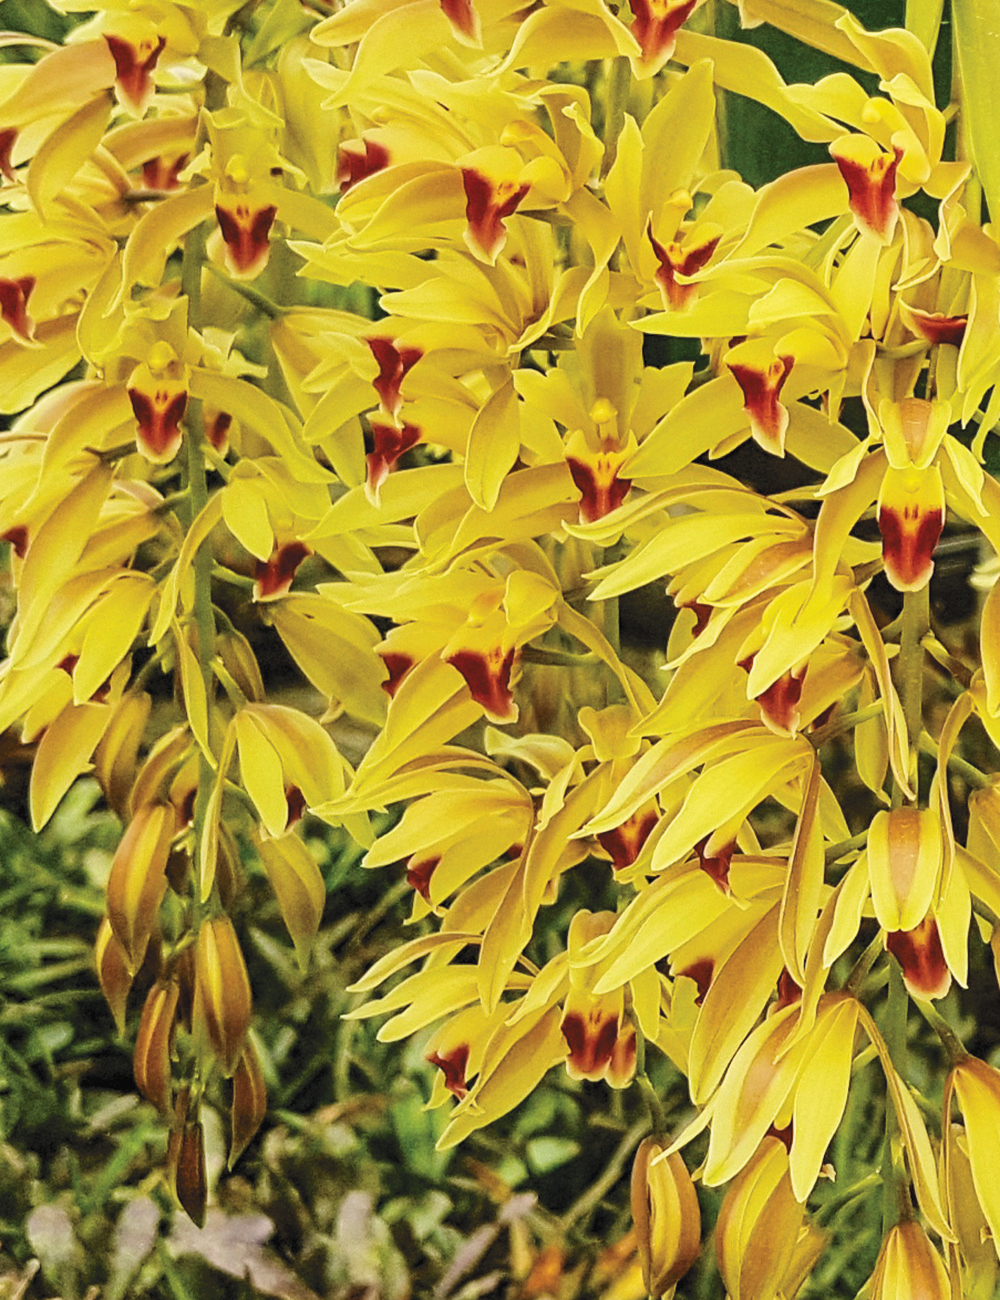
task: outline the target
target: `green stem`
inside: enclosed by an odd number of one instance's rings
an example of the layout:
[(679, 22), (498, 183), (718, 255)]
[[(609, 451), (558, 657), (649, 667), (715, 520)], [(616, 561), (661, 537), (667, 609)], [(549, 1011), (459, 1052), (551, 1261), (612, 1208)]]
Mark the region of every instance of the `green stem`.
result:
[(814, 747), (818, 749), (825, 743), (875, 717), (881, 716), (885, 710), (882, 701), (876, 701), (868, 706), (840, 715), (810, 734), (809, 738)]
[[(929, 629), (929, 589), (927, 583), (920, 591), (904, 593), (904, 601), (898, 662), (898, 685), (906, 726), (910, 750), (910, 769), (908, 775), (912, 789), (918, 793), (918, 742), (922, 727), (923, 700), (924, 652), (921, 642)], [(897, 788), (897, 802), (902, 802), (903, 792)]]
[(955, 1032), (931, 1002), (915, 999), (915, 1003), (919, 1012), (938, 1035), (947, 1054), (949, 1061), (949, 1066), (953, 1066), (967, 1057), (968, 1053)]
[[(906, 1215), (909, 1209), (908, 1183), (903, 1165), (898, 1118), (887, 1088), (885, 1115), (885, 1136), (881, 1169), (884, 1185), (883, 1212), (883, 1234), (887, 1232)], [(884, 1039), (895, 1070), (904, 1080), (906, 1073), (906, 1043), (908, 999), (901, 968), (894, 958), (889, 961), (889, 992), (885, 1023)]]
[(866, 846), (868, 833), (867, 829), (847, 839), (830, 846), (825, 852), (825, 862), (828, 867), (835, 863), (855, 849)]
[[(975, 789), (987, 788), (993, 784), (994, 778), (984, 773), (973, 765), (959, 756), (952, 753), (948, 760), (948, 768), (964, 780)], [(935, 741), (926, 732), (922, 732), (919, 737), (918, 744), (920, 752), (924, 753), (936, 759), (939, 755), (939, 748)]]
[(288, 313), (287, 309), (278, 305), (248, 284), (235, 280), (210, 261), (206, 261), (205, 265), (208, 270), (228, 288), (242, 297), (264, 315), (271, 319), (277, 319)]
[[(215, 651), (216, 631), (212, 607), (211, 588), (213, 557), (210, 539), (206, 538), (196, 552), (193, 561), (194, 591), (192, 613), (198, 663), (210, 707), (215, 689), (211, 664)], [(187, 484), (190, 512), (189, 526), (198, 518), (208, 502), (207, 474), (203, 449), (204, 433), (201, 402), (193, 399), (188, 405), (185, 419)], [(205, 263), (206, 234), (203, 223), (191, 230), (185, 241), (181, 291), (188, 297), (188, 325), (197, 329), (200, 318), (202, 269)], [(199, 753), (199, 779), (193, 816), (195, 872), (196, 880), (200, 881), (203, 873), (196, 868), (214, 780), (214, 775), (206, 755)], [(200, 899), (200, 883), (194, 896)]]

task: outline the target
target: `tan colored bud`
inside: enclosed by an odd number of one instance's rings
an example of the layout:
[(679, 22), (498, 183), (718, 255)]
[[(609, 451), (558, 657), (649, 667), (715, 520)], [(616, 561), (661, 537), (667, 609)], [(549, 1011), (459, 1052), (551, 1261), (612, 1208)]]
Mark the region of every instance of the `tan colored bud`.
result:
[(700, 1250), (701, 1224), (700, 1210), (693, 1182), (679, 1153), (663, 1158), (664, 1145), (652, 1137), (640, 1143), (633, 1166), (631, 1184), (631, 1203), (644, 1284), (651, 1300), (659, 1300), (690, 1269)]
[(138, 750), (144, 736), (151, 708), (151, 697), (145, 692), (127, 693), (119, 703), (94, 755), (95, 774), (102, 788), (109, 806), (124, 822), (128, 816), (129, 796), (136, 772)]
[(927, 914), (940, 876), (943, 854), (943, 837), (937, 810), (901, 807), (876, 813), (870, 829), (867, 848), (873, 907), (880, 925), (888, 932), (911, 931), (917, 927)]
[(192, 1031), (197, 1042), (209, 1046), (226, 1077), (232, 1076), (243, 1052), (252, 1012), (252, 995), (244, 960), (235, 931), (227, 915), (220, 913), (201, 925), (195, 944), (195, 982)]
[(225, 824), (219, 824), (218, 829), (217, 854), (215, 881), (223, 907), (227, 909), (242, 887), (243, 881), (243, 872), (240, 857), (240, 852), (232, 833)]
[(174, 810), (167, 804), (146, 804), (135, 813), (114, 856), (107, 886), (108, 917), (115, 936), (122, 948), (129, 971), (134, 974), (141, 964), (167, 886), (166, 867), (175, 826)]
[(716, 1232), (718, 1263), (730, 1300), (775, 1300), (793, 1265), (804, 1208), (795, 1198), (791, 1188), (788, 1152), (779, 1138), (769, 1136), (764, 1139), (755, 1155), (730, 1185), (719, 1214)]
[(95, 957), (99, 981), (114, 1018), (119, 1034), (124, 1032), (127, 1000), (133, 979), (125, 953), (116, 939), (109, 920), (106, 916), (101, 922), (95, 944)]
[(252, 1042), (248, 1040), (233, 1076), (233, 1093), (231, 1109), (231, 1127), (232, 1135), (228, 1166), (232, 1168), (256, 1133), (266, 1114), (267, 1108), (267, 1091), (258, 1054)]
[(184, 1089), (178, 1096), (175, 1106), (175, 1119), (168, 1145), (166, 1160), (168, 1176), (177, 1199), (181, 1206), (198, 1227), (204, 1227), (207, 1199), (207, 1179), (203, 1128), (197, 1117), (197, 1108), (191, 1106), (190, 1089)]
[(236, 683), (249, 702), (260, 702), (266, 699), (266, 695), (258, 662), (247, 638), (236, 630), (231, 628), (218, 634), (216, 638), (216, 648), (224, 667)]
[(908, 1220), (895, 1225), (885, 1238), (871, 1281), (871, 1300), (949, 1300), (952, 1294), (948, 1273), (940, 1256), (934, 1248), (922, 1227), (916, 1221)]
[(174, 979), (164, 982), (158, 982), (150, 989), (145, 1002), (133, 1056), (135, 1082), (140, 1092), (163, 1113), (169, 1112), (171, 1097), (170, 1053), (173, 1039), (179, 994), (179, 983)]

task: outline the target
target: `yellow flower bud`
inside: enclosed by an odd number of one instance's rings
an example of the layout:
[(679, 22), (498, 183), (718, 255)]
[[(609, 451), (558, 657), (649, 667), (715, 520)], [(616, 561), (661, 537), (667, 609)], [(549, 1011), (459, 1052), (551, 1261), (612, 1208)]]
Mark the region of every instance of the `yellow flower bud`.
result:
[(116, 1023), (119, 1033), (124, 1033), (126, 1005), (133, 978), (125, 953), (116, 939), (109, 920), (105, 917), (101, 922), (95, 944), (95, 957), (99, 981)]
[(114, 856), (107, 886), (107, 903), (110, 925), (124, 953), (128, 968), (133, 975), (142, 962), (167, 884), (165, 872), (175, 825), (175, 813), (170, 805), (157, 803), (144, 805), (134, 815)]
[(180, 985), (174, 979), (154, 984), (146, 998), (133, 1056), (134, 1075), (139, 1091), (162, 1112), (168, 1112), (171, 1098), (170, 1057)]
[(895, 1225), (885, 1239), (871, 1281), (871, 1300), (949, 1300), (951, 1293), (949, 1278), (943, 1262), (920, 1225), (912, 1220)]
[(252, 1012), (252, 995), (246, 968), (235, 931), (227, 915), (219, 914), (203, 924), (199, 930), (195, 946), (195, 984), (192, 1029), (196, 1041), (208, 1046), (217, 1058), (223, 1075), (232, 1077), (242, 1055)]
[(718, 1219), (716, 1234), (719, 1266), (730, 1300), (775, 1300), (795, 1262), (796, 1247), (805, 1209), (795, 1198), (791, 1188), (788, 1152), (778, 1138), (769, 1136), (764, 1139), (754, 1157), (733, 1181), (726, 1195)]
[(700, 1250), (701, 1221), (699, 1205), (693, 1183), (681, 1156), (676, 1152), (666, 1158), (660, 1158), (665, 1146), (654, 1138), (647, 1138), (640, 1145), (634, 1161), (631, 1183), (631, 1202), (644, 1283), (651, 1300), (657, 1300), (673, 1287), (693, 1264)]
[(228, 1164), (231, 1169), (256, 1133), (266, 1113), (267, 1107), (267, 1092), (259, 1058), (252, 1042), (248, 1041), (233, 1076), (233, 1092), (231, 1108), (231, 1146)]

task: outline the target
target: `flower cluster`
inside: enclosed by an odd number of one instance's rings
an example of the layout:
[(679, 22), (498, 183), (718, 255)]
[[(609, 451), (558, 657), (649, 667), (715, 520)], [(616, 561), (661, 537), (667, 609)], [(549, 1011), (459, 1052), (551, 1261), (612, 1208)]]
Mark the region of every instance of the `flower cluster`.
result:
[[(1000, 943), (1000, 782), (962, 757), (967, 725), (1000, 744), (1000, 591), (986, 596), (978, 657), (942, 641), (928, 615), (934, 551), (949, 521), (1000, 551), (1000, 490), (982, 463), (1000, 408), (1000, 248), (979, 210), (992, 165), (956, 156), (931, 73), (936, 30), (868, 32), (839, 5), (740, 0), (745, 24), (769, 21), (861, 72), (790, 86), (761, 52), (715, 33), (712, 8), (695, 0), (546, 0), (527, 9), (505, 0), (355, 0), (334, 12), (289, 0), (123, 0), (106, 4), (38, 59), (1, 65), (0, 409), (16, 417), (3, 438), (0, 533), (10, 544), (18, 605), (0, 681), (0, 723), (37, 742), (30, 813), (41, 827), (79, 774), (92, 769), (127, 828), (111, 870), (97, 957), (102, 986), (120, 1023), (139, 968), (151, 975), (135, 1047), (136, 1083), (172, 1122), (169, 1163), (180, 1201), (196, 1219), (205, 1209), (201, 1100), (213, 1072), (232, 1079), (232, 1159), (253, 1136), (267, 1106), (246, 968), (228, 911), (250, 851), (264, 868), (303, 961), (323, 913), (325, 885), (297, 824), (309, 812), (365, 844), (367, 868), (397, 867), (412, 888), (417, 936), (379, 961), (355, 988), (389, 1040), (435, 1026), (425, 1051), (439, 1073), (429, 1104), (450, 1107), (441, 1143), (449, 1147), (519, 1104), (551, 1069), (626, 1090), (659, 1050), (686, 1076), (697, 1117), (673, 1143), (660, 1131), (641, 1146), (632, 1186), (642, 1268), (651, 1295), (669, 1292), (698, 1251), (698, 1204), (679, 1148), (707, 1130), (704, 1185), (729, 1184), (716, 1234), (721, 1272), (732, 1297), (792, 1296), (827, 1242), (808, 1208), (864, 1052), (881, 1063), (891, 1138), (882, 1174), (897, 1195), (872, 1294), (993, 1287), (1000, 1219), (996, 1190), (1000, 1073), (966, 1053), (931, 1003), (968, 980), (969, 940)], [(730, 167), (716, 121), (719, 92), (761, 100), (825, 158), (755, 190)], [(910, 999), (936, 1023), (952, 1062), (938, 1134), (911, 1096), (900, 1051)], [(270, 628), (316, 693), (313, 713), (272, 700), (254, 647)], [(607, 909), (577, 911), (564, 935), (549, 920), (567, 875), (582, 866), (605, 873)], [(618, 598), (661, 589), (676, 615), (647, 614), (658, 662), (631, 654)], [(970, 57), (958, 113), (975, 150), (986, 96)], [(343, 753), (329, 724), (343, 716), (371, 737), (363, 753)], [(882, 574), (903, 608), (891, 623), (871, 591)], [(371, 816), (398, 806), (402, 816), (377, 838)], [(51, 0), (62, 13), (94, 12), (85, 0)], [(775, 488), (782, 458), (802, 486)]]

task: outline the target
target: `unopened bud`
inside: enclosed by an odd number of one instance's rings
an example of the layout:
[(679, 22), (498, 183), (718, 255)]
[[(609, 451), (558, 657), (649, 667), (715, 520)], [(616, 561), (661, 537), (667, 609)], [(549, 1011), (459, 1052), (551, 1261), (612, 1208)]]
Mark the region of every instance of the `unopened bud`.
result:
[(231, 1111), (231, 1145), (228, 1164), (231, 1169), (256, 1133), (267, 1111), (267, 1092), (259, 1058), (252, 1042), (248, 1041), (233, 1076), (233, 1093)]
[(716, 1233), (719, 1268), (730, 1300), (775, 1300), (793, 1265), (796, 1245), (805, 1209), (795, 1198), (791, 1187), (788, 1152), (780, 1138), (769, 1136), (764, 1139), (755, 1155), (730, 1185), (719, 1214)]
[(912, 1296), (923, 1300), (948, 1300), (952, 1293), (947, 1271), (940, 1256), (934, 1248), (922, 1227), (916, 1221), (908, 1220), (895, 1225), (885, 1238), (871, 1281), (871, 1300), (910, 1300)]
[(124, 1033), (126, 1005), (133, 978), (124, 952), (114, 935), (109, 921), (106, 916), (101, 922), (95, 944), (95, 956), (98, 976), (101, 987), (113, 1015), (119, 1033)]
[(644, 1283), (650, 1300), (657, 1300), (673, 1287), (692, 1265), (700, 1250), (701, 1222), (699, 1205), (692, 1180), (679, 1152), (662, 1159), (663, 1144), (652, 1138), (646, 1138), (640, 1145), (634, 1160), (631, 1183), (631, 1204)]
[(149, 990), (144, 1007), (133, 1055), (134, 1076), (139, 1091), (164, 1114), (169, 1110), (171, 1097), (170, 1056), (180, 987), (175, 979), (164, 982), (158, 982)]
[(133, 975), (141, 965), (167, 885), (166, 867), (175, 825), (174, 810), (168, 804), (146, 804), (135, 813), (114, 856), (107, 886), (107, 903), (110, 925), (123, 951), (128, 969)]
[(195, 984), (192, 1031), (197, 1041), (211, 1048), (225, 1077), (232, 1076), (242, 1055), (252, 1012), (252, 996), (246, 968), (235, 931), (227, 915), (221, 913), (204, 923), (199, 930), (195, 946)]
[(190, 1089), (184, 1089), (178, 1096), (175, 1108), (175, 1120), (168, 1146), (166, 1160), (168, 1175), (177, 1199), (184, 1210), (198, 1227), (204, 1227), (207, 1199), (207, 1179), (203, 1128), (197, 1117), (197, 1106), (191, 1107)]

